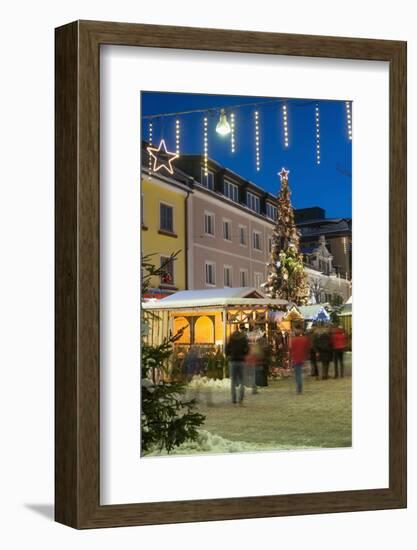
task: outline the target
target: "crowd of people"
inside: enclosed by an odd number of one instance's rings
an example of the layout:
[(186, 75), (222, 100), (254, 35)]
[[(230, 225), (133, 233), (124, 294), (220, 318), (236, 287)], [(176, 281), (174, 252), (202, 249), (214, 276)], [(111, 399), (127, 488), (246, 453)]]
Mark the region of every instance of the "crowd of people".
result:
[[(346, 348), (346, 334), (341, 327), (327, 323), (318, 323), (306, 332), (302, 323), (295, 325), (285, 341), (285, 348), (288, 353), (289, 364), (294, 373), (296, 392), (301, 395), (303, 388), (303, 372), (307, 364), (311, 366), (310, 374), (317, 379), (325, 380), (329, 378), (329, 370), (332, 362), (334, 378), (344, 377), (344, 352)], [(233, 332), (228, 341), (225, 349), (225, 353), (229, 366), (229, 374), (231, 381), (231, 395), (232, 403), (242, 403), (245, 395), (245, 386), (250, 388), (252, 394), (258, 393), (258, 387), (267, 386), (271, 355), (271, 350), (264, 332), (248, 332), (245, 325), (241, 324), (238, 329)], [(193, 376), (204, 374), (203, 357), (198, 346), (191, 346), (184, 358), (182, 364), (183, 377), (188, 382), (192, 381)]]
[[(302, 324), (295, 326), (290, 334), (288, 348), (290, 364), (294, 371), (296, 393), (301, 394), (303, 390), (303, 370), (305, 365), (309, 360), (311, 367), (311, 375), (324, 380), (328, 379), (330, 363), (334, 362), (334, 378), (344, 377), (344, 368), (343, 357), (346, 346), (346, 335), (343, 328), (325, 323), (319, 323), (312, 327), (311, 331), (305, 332)], [(243, 403), (246, 385), (252, 388), (252, 393), (257, 393), (257, 384), (260, 372), (263, 379), (267, 378), (268, 367), (266, 357), (267, 343), (265, 337), (250, 343), (244, 324), (231, 335), (226, 347), (226, 355), (229, 360), (231, 384), (231, 395), (233, 403)]]

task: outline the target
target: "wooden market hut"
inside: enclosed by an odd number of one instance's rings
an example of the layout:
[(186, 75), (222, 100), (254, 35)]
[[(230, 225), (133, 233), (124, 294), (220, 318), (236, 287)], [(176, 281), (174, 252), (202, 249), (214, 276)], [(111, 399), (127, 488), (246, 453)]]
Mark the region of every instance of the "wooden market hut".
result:
[(249, 331), (260, 329), (264, 330), (267, 335), (276, 323), (271, 321), (270, 311), (285, 310), (288, 302), (284, 300), (268, 298), (257, 289), (244, 287), (245, 288), (222, 288), (181, 291), (159, 300), (147, 301), (141, 304), (148, 322), (148, 330), (141, 333), (149, 344), (156, 345), (170, 334), (176, 335), (183, 328), (182, 336), (175, 342), (175, 349), (187, 349), (193, 345), (209, 350), (218, 349), (223, 349), (230, 335), (240, 324), (244, 324)]

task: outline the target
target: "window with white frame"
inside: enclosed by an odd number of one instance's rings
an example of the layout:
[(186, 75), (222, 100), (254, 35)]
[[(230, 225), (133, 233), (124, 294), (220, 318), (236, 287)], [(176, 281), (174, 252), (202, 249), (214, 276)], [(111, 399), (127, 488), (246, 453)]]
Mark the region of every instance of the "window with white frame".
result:
[(261, 233), (258, 231), (254, 231), (253, 234), (253, 249), (260, 251), (262, 250), (262, 246)]
[(215, 263), (213, 262), (206, 262), (205, 265), (205, 281), (207, 285), (212, 285), (213, 287), (216, 283), (215, 270)]
[(204, 168), (202, 168), (201, 173), (201, 185), (202, 185), (208, 189), (213, 190), (214, 190), (214, 172), (213, 172), (209, 170), (208, 169), (207, 174)]
[(259, 272), (255, 272), (254, 275), (254, 285), (256, 288), (260, 288), (262, 283), (263, 283), (263, 273)]
[(172, 233), (174, 232), (173, 221), (173, 207), (169, 205), (164, 203), (160, 203), (160, 230)]
[(248, 285), (248, 270), (244, 269), (241, 269), (240, 272), (240, 286), (243, 287), (247, 287)]
[(215, 232), (215, 218), (214, 214), (209, 212), (205, 212), (204, 215), (204, 233), (207, 235), (214, 236)]
[(277, 207), (269, 202), (267, 202), (266, 205), (266, 216), (270, 219), (274, 221), (277, 219)]
[(240, 245), (245, 246), (247, 246), (247, 227), (243, 225), (240, 225), (239, 228), (239, 239)]
[(238, 185), (235, 184), (225, 179), (224, 182), (224, 195), (229, 198), (235, 202), (239, 202), (239, 194)]
[(232, 267), (227, 265), (225, 265), (224, 268), (224, 287), (231, 287), (233, 286), (232, 281)]
[(259, 196), (256, 195), (248, 191), (247, 192), (247, 199), (246, 203), (249, 209), (250, 209), (258, 213), (260, 212), (260, 201)]
[(223, 238), (228, 241), (231, 241), (232, 239), (232, 222), (229, 220), (223, 220)]

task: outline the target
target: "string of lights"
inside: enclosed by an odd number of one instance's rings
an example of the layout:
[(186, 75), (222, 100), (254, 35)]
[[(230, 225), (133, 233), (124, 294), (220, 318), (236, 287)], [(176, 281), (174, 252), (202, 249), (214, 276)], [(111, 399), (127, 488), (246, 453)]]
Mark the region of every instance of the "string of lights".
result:
[(319, 166), (321, 159), (321, 154), (320, 133), (320, 112), (318, 104), (317, 104), (315, 108), (315, 112), (316, 134), (316, 162)]
[(232, 112), (230, 116), (231, 120), (231, 124), (230, 122), (231, 130), (231, 153), (235, 153), (236, 149), (235, 138), (235, 114), (233, 113)]
[(179, 155), (180, 155), (180, 120), (178, 119), (176, 119), (175, 127), (176, 145), (176, 154)]
[(284, 144), (285, 148), (288, 148), (289, 144), (288, 131), (288, 120), (287, 105), (284, 103), (282, 106), (282, 117), (284, 136)]
[(204, 116), (203, 124), (204, 123), (203, 136), (203, 140), (204, 160), (204, 173), (207, 178), (208, 174), (208, 118)]
[[(148, 141), (150, 146), (154, 145), (153, 144), (153, 126), (152, 122), (149, 122), (148, 129)], [(150, 174), (152, 171), (152, 158), (150, 154), (149, 156), (149, 164), (148, 169)]]
[(260, 169), (260, 136), (259, 117), (259, 113), (257, 109), (254, 113), (255, 131), (255, 142), (256, 164), (256, 170), (259, 171)]
[(350, 101), (346, 101), (345, 103), (346, 107), (347, 127), (348, 131), (348, 136), (349, 140), (352, 140), (352, 120), (351, 105)]

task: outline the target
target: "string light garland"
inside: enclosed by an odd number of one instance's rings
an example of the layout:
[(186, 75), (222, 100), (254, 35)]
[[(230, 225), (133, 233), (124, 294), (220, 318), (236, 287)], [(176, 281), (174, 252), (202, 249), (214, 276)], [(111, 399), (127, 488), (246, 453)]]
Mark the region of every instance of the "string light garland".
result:
[(284, 103), (282, 106), (282, 117), (284, 136), (284, 144), (285, 148), (288, 148), (289, 144), (288, 123), (288, 118), (287, 105)]
[(256, 171), (260, 171), (260, 132), (259, 117), (259, 113), (257, 110), (254, 112), (255, 132), (255, 142), (256, 164)]
[(150, 158), (154, 160), (152, 169), (155, 173), (161, 169), (165, 169), (171, 174), (173, 174), (172, 162), (180, 156), (175, 153), (167, 151), (166, 144), (163, 138), (160, 143), (158, 148), (150, 146), (147, 147), (147, 150), (150, 156)]
[(204, 116), (203, 124), (204, 123), (203, 132), (203, 136), (204, 156), (204, 174), (207, 178), (208, 174), (208, 118)]
[(234, 113), (231, 113), (230, 117), (231, 135), (231, 153), (235, 153), (236, 149), (235, 140), (235, 117)]
[[(153, 144), (153, 126), (152, 122), (149, 122), (148, 129), (148, 138), (149, 146), (152, 146)], [(150, 174), (152, 171), (152, 157), (149, 153), (148, 163), (149, 161), (148, 168)]]
[(349, 140), (352, 140), (352, 120), (351, 103), (350, 101), (346, 101), (345, 103), (346, 107), (347, 127), (348, 132), (348, 136)]
[(175, 130), (176, 148), (176, 153), (179, 157), (180, 153), (180, 130), (181, 132), (180, 124), (180, 120), (178, 119), (176, 119), (175, 126)]
[(321, 154), (320, 133), (320, 112), (318, 104), (316, 104), (315, 111), (316, 136), (316, 162), (319, 166), (321, 159)]

